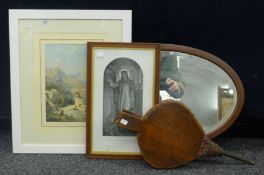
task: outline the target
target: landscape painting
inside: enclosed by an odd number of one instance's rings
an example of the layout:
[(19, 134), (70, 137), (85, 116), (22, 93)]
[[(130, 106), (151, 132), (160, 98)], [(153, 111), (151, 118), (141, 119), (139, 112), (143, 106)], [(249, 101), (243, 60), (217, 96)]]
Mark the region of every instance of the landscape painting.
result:
[(86, 44), (50, 44), (46, 43), (44, 46), (45, 64), (45, 123), (64, 122), (85, 122), (86, 116)]

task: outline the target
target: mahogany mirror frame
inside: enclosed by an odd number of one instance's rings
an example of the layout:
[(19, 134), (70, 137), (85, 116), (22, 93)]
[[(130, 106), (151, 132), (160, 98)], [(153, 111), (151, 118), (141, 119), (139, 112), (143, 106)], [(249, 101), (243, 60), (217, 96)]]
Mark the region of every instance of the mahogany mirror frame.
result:
[(206, 133), (207, 136), (211, 139), (221, 134), (229, 128), (235, 121), (238, 117), (243, 107), (244, 103), (244, 96), (245, 96), (244, 92), (244, 88), (242, 83), (239, 77), (235, 71), (224, 61), (218, 57), (205, 51), (204, 51), (194, 48), (181, 45), (169, 44), (161, 44), (161, 51), (171, 51), (180, 52), (196, 56), (211, 62), (216, 65), (220, 67), (223, 71), (225, 71), (232, 80), (235, 85), (237, 93), (237, 100), (236, 105), (229, 117), (227, 117), (223, 123), (210, 132)]

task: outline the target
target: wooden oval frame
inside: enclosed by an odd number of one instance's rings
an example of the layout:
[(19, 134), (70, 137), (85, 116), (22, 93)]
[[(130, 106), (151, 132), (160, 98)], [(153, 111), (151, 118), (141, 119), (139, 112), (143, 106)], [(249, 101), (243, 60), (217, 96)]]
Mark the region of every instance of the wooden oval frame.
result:
[(206, 134), (210, 139), (215, 137), (219, 135), (228, 129), (234, 122), (238, 117), (243, 107), (244, 103), (244, 88), (242, 83), (239, 77), (235, 71), (228, 64), (218, 57), (205, 51), (204, 51), (190, 47), (185, 46), (181, 45), (167, 44), (161, 44), (161, 51), (172, 51), (185, 53), (196, 56), (209, 61), (213, 63), (223, 69), (229, 76), (233, 81), (236, 87), (237, 95), (237, 103), (234, 109), (229, 118), (226, 119), (222, 124), (217, 127), (212, 131)]

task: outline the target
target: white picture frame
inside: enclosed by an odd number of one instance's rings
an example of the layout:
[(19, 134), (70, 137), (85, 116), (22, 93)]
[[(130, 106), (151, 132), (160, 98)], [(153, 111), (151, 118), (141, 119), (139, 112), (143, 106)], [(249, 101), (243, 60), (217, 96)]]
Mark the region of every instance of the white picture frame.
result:
[[(85, 140), (85, 126), (77, 131), (78, 127), (74, 128), (77, 132), (72, 133), (58, 130), (54, 130), (55, 126), (41, 130), (41, 119), (37, 119), (41, 116), (42, 101), (37, 98), (43, 93), (39, 91), (44, 88), (37, 89), (42, 84), (41, 72), (41, 66), (37, 67), (41, 62), (40, 58), (34, 54), (40, 52), (34, 40), (41, 40), (41, 37), (51, 39), (54, 37), (59, 40), (66, 37), (65, 41), (72, 40), (72, 36), (78, 38), (78, 41), (85, 43), (94, 37), (105, 37), (104, 41), (117, 42), (131, 42), (132, 18), (132, 10), (21, 10), (9, 9), (10, 54), (11, 97), (12, 113), (12, 131), (13, 153), (51, 153), (84, 154), (86, 149)], [(86, 33), (81, 32), (86, 28), (90, 31)], [(64, 136), (68, 134), (72, 136), (68, 139)], [(116, 26), (113, 30), (107, 25)], [(115, 25), (108, 24), (108, 22), (116, 22)], [(82, 134), (82, 138), (74, 140), (75, 136), (79, 138)], [(92, 22), (97, 21), (97, 28)], [(102, 32), (94, 36), (98, 30)], [(78, 22), (71, 25), (71, 21)], [(40, 25), (46, 25), (42, 29)], [(62, 127), (57, 125), (57, 128)], [(57, 139), (61, 136), (62, 139)], [(67, 126), (66, 128), (71, 128)]]

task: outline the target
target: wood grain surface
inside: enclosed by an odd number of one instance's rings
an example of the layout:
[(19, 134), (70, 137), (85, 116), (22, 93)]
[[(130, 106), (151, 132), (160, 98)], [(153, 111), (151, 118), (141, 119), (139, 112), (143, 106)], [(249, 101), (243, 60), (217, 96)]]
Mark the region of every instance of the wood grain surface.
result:
[[(172, 168), (184, 164), (197, 158), (197, 154), (200, 148), (202, 140), (205, 134), (200, 125), (195, 118), (191, 111), (179, 102), (171, 100), (167, 100), (157, 105), (147, 112), (142, 119), (133, 115), (133, 114), (127, 112), (123, 112), (119, 113), (119, 117), (114, 121), (118, 126), (132, 130), (138, 131), (138, 143), (142, 154), (146, 162), (147, 162), (154, 167), (159, 168)], [(126, 121), (128, 122), (121, 122)]]

